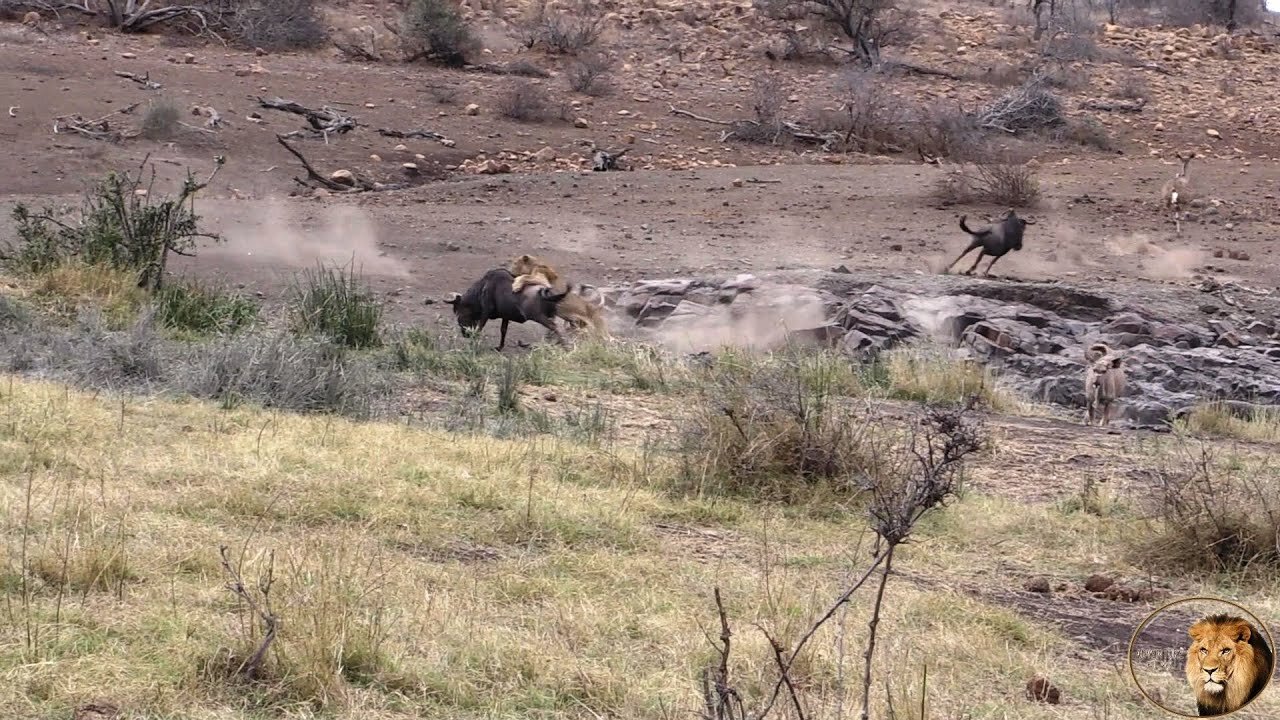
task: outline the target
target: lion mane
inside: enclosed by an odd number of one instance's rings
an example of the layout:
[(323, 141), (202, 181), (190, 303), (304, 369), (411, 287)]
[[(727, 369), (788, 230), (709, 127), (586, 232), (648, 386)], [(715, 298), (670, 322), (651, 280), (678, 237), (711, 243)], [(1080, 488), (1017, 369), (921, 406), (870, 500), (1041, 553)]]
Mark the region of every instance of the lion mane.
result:
[(1273, 672), (1274, 656), (1263, 635), (1247, 621), (1237, 616), (1218, 614), (1205, 617), (1193, 624), (1188, 630), (1191, 640), (1186, 653), (1185, 675), (1194, 695), (1199, 716), (1216, 716), (1236, 711), (1250, 702), (1265, 688)]

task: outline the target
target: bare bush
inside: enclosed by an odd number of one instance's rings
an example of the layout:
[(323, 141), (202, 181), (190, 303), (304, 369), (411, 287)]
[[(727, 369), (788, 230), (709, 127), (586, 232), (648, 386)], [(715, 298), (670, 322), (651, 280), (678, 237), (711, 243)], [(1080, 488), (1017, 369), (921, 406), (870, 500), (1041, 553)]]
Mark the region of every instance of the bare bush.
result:
[(471, 56), (479, 50), (479, 43), (457, 8), (448, 0), (411, 0), (402, 15), (401, 30), (401, 39), (405, 46), (406, 61), (411, 62), (425, 57), (449, 66), (460, 66), (466, 64)]
[(1035, 131), (1062, 125), (1065, 121), (1061, 101), (1047, 89), (1046, 79), (1038, 73), (1022, 86), (1003, 95), (989, 104), (978, 113), (977, 122), (981, 129), (1002, 131), (1011, 134), (1016, 134), (1021, 131)]
[(545, 0), (535, 0), (518, 25), (518, 31), (525, 46), (530, 49), (540, 46), (549, 52), (576, 56), (595, 46), (604, 32), (606, 15), (601, 7), (590, 0), (579, 0), (571, 9), (548, 11)]
[(1087, 70), (1075, 67), (1067, 63), (1058, 61), (1045, 64), (1038, 68), (1036, 72), (1046, 87), (1070, 91), (1082, 89), (1089, 85), (1091, 78)]
[(546, 119), (551, 106), (550, 98), (545, 88), (526, 80), (513, 81), (499, 96), (497, 102), (497, 109), (504, 117), (521, 122), (538, 122)]
[(570, 66), (566, 72), (567, 81), (572, 90), (594, 97), (602, 97), (612, 92), (612, 84), (610, 78), (614, 63), (610, 57), (600, 53), (587, 53), (579, 56)]
[(329, 37), (315, 0), (235, 0), (236, 11), (227, 15), (226, 21), (234, 39), (244, 46), (273, 51), (314, 48), (324, 44)]
[(1205, 445), (1196, 449), (1180, 446), (1177, 455), (1183, 462), (1154, 472), (1157, 505), (1153, 508), (1146, 532), (1137, 540), (1136, 549), (1143, 565), (1184, 573), (1199, 571), (1222, 572), (1259, 571), (1271, 573), (1280, 565), (1280, 502), (1280, 484), (1272, 468), (1255, 468), (1242, 472), (1219, 460)]
[(1167, 25), (1186, 27), (1194, 25), (1214, 25), (1233, 30), (1238, 27), (1255, 25), (1261, 22), (1265, 16), (1265, 10), (1262, 3), (1249, 0), (1148, 0), (1134, 4), (1154, 10)]
[(994, 162), (978, 162), (970, 166), (963, 165), (942, 178), (935, 190), (935, 197), (945, 204), (964, 204), (978, 202), (1014, 208), (1032, 207), (1038, 202), (1040, 195), (1038, 178), (1033, 168), (1024, 162), (1016, 162), (1011, 156), (1005, 156)]
[(1119, 78), (1113, 89), (1113, 95), (1119, 98), (1137, 100), (1148, 99), (1150, 92), (1150, 87), (1146, 78), (1135, 72), (1128, 72)]
[(1071, 119), (1064, 124), (1054, 129), (1050, 136), (1054, 140), (1058, 142), (1065, 142), (1105, 151), (1115, 150), (1115, 145), (1111, 136), (1103, 125), (1096, 118), (1084, 116)]
[(149, 104), (143, 116), (139, 131), (142, 137), (153, 140), (162, 140), (167, 139), (175, 135), (179, 128), (181, 114), (176, 104), (166, 98), (161, 98)]
[(514, 76), (534, 78), (546, 78), (550, 77), (550, 73), (527, 60), (521, 59), (507, 64), (505, 67), (506, 74)]
[(915, 12), (899, 7), (897, 0), (758, 0), (757, 7), (765, 14), (776, 19), (795, 20), (809, 16), (820, 18), (830, 29), (839, 33), (852, 42), (852, 48), (842, 48), (865, 68), (878, 67), (881, 63), (881, 49), (910, 40), (915, 30)]

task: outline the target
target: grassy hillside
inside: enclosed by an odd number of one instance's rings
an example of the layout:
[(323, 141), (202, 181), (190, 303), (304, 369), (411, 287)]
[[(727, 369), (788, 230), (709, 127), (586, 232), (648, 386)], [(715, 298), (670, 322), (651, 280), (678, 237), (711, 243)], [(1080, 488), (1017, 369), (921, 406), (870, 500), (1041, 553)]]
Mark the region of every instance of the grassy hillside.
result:
[[(752, 705), (775, 675), (763, 629), (790, 647), (866, 563), (871, 544), (856, 504), (785, 506), (673, 495), (669, 468), (628, 449), (609, 450), (546, 437), (512, 440), (207, 405), (87, 394), (9, 376), (0, 393), (5, 605), (0, 633), (6, 714), (53, 719), (87, 703), (110, 703), (133, 717), (301, 717), (321, 709), (342, 717), (677, 717), (700, 708), (698, 674), (716, 659), (717, 618), (711, 589), (719, 586), (734, 630), (731, 675)], [(925, 520), (917, 544), (904, 548), (887, 591), (874, 689), (878, 717), (886, 717), (886, 685), (900, 706), (913, 705), (927, 663), (928, 717), (1074, 717), (1110, 698), (1112, 717), (1146, 717), (1117, 658), (1100, 659), (1052, 629), (956, 590), (1005, 581), (1010, 566), (1051, 561), (1058, 574), (1085, 573), (1095, 562), (1114, 564), (1128, 521), (1114, 517), (969, 493)], [(863, 590), (815, 639), (792, 673), (813, 710), (827, 716), (860, 703), (861, 650), (872, 594)], [(242, 575), (247, 594), (279, 619), (279, 631), (254, 679), (235, 672), (261, 642), (262, 625), (228, 587), (232, 572)], [(1021, 686), (1036, 673), (1050, 676), (1073, 709), (1031, 703)]]

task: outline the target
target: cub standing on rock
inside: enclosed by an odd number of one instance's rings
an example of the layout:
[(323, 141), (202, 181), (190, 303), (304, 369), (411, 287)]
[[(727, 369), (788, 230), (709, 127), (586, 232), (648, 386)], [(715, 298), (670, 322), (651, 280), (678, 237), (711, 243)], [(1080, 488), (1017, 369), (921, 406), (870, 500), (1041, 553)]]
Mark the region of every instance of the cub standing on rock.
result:
[[(558, 315), (576, 327), (589, 327), (602, 339), (610, 338), (600, 307), (582, 296), (580, 286), (564, 283), (569, 294), (558, 306)], [(513, 259), (509, 268), (515, 278), (512, 285), (512, 291), (518, 294), (526, 287), (530, 285), (554, 288), (561, 282), (561, 275), (542, 259), (536, 256), (522, 254)]]
[(1125, 391), (1125, 372), (1122, 358), (1111, 350), (1109, 346), (1101, 342), (1095, 342), (1085, 350), (1086, 366), (1084, 380), (1085, 397), (1087, 413), (1087, 423), (1091, 425), (1095, 424), (1095, 419), (1100, 419), (1103, 426), (1109, 425), (1119, 398)]

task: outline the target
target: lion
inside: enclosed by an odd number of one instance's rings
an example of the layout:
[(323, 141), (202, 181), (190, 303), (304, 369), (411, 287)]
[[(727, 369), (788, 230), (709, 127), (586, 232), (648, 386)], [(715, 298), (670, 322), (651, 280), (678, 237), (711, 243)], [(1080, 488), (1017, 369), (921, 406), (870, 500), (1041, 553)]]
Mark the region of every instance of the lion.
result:
[(601, 338), (608, 339), (609, 335), (600, 306), (583, 297), (581, 285), (571, 284), (562, 281), (562, 276), (551, 266), (539, 257), (525, 254), (514, 257), (509, 267), (512, 274), (516, 276), (512, 284), (512, 290), (518, 294), (524, 288), (530, 286), (545, 286), (561, 291), (568, 289), (570, 293), (558, 306), (558, 315), (578, 328), (589, 327)]
[(1191, 641), (1186, 654), (1185, 675), (1195, 697), (1199, 716), (1214, 716), (1234, 712), (1249, 703), (1265, 688), (1272, 675), (1274, 658), (1266, 640), (1251, 624), (1242, 618), (1225, 614), (1204, 617), (1188, 628)]
[(1125, 391), (1125, 371), (1122, 357), (1114, 352), (1104, 343), (1098, 342), (1089, 346), (1085, 352), (1085, 370), (1084, 385), (1088, 424), (1093, 425), (1099, 418), (1102, 426), (1109, 425), (1119, 398)]

